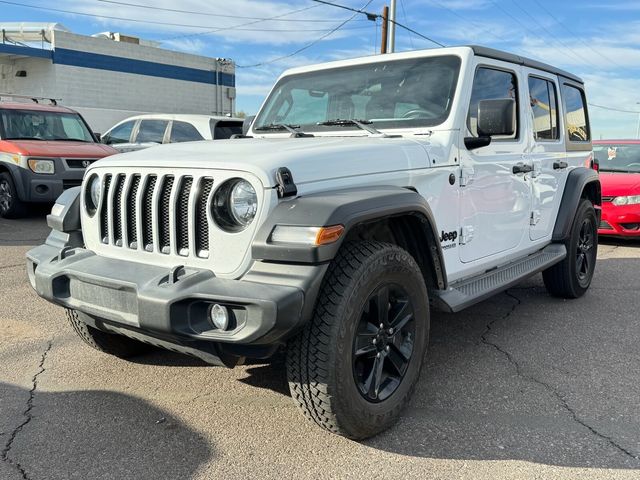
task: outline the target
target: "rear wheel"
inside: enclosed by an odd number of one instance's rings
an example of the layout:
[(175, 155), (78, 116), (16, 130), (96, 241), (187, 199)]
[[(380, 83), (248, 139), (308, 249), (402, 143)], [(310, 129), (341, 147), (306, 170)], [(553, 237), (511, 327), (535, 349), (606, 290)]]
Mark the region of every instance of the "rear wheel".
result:
[(561, 262), (551, 267), (543, 272), (543, 279), (548, 292), (554, 296), (565, 298), (578, 298), (586, 292), (590, 285), (595, 269), (598, 242), (597, 231), (598, 225), (595, 210), (590, 201), (582, 198), (576, 213), (569, 238), (566, 244), (567, 250), (567, 257)]
[(387, 429), (397, 420), (412, 394), (418, 379), (428, 343), (429, 325), (428, 295), (422, 274), (414, 259), (404, 250), (392, 244), (366, 241), (345, 245), (328, 270), (316, 307), (314, 318), (288, 346), (287, 359), (287, 370), (292, 397), (305, 416), (327, 430), (354, 439), (367, 438)]
[(19, 199), (18, 196), (13, 179), (10, 174), (4, 172), (0, 174), (0, 217), (5, 218), (20, 218), (26, 214), (26, 204)]
[(66, 314), (71, 325), (78, 336), (89, 346), (101, 352), (125, 359), (147, 352), (151, 346), (124, 336), (104, 332), (86, 324), (82, 319), (85, 314), (71, 309), (66, 309)]

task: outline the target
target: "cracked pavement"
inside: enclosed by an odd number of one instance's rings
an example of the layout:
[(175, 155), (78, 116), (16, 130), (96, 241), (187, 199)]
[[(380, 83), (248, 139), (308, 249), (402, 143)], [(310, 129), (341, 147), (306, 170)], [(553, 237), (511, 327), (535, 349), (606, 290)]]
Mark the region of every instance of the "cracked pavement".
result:
[(584, 298), (570, 302), (548, 297), (539, 276), (459, 314), (433, 313), (430, 349), (415, 396), (398, 426), (361, 444), (322, 432), (304, 420), (290, 401), (281, 360), (268, 365), (252, 364), (232, 370), (209, 367), (196, 360), (159, 350), (129, 362), (105, 356), (84, 346), (67, 325), (63, 310), (39, 299), (27, 284), (23, 258), (30, 245), (40, 243), (48, 233), (42, 214), (22, 221), (0, 221), (0, 479), (196, 479), (297, 478), (596, 479), (640, 479), (640, 319), (637, 313), (640, 287), (640, 242), (607, 242), (600, 246), (598, 266), (592, 287)]

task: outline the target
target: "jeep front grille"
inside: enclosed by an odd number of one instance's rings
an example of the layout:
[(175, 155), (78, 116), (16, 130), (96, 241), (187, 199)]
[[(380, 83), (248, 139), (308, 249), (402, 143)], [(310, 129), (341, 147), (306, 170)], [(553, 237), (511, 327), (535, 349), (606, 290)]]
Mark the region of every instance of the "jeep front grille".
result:
[(206, 259), (209, 255), (209, 203), (214, 181), (209, 177), (194, 178), (189, 175), (121, 174), (105, 174), (103, 192), (104, 198), (100, 211), (100, 237), (103, 244), (135, 250), (183, 256), (193, 255)]

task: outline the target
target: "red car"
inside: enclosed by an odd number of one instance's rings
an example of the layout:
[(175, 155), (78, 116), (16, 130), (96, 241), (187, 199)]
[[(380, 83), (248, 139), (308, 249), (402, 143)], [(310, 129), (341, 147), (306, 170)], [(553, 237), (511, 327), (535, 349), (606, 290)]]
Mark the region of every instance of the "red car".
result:
[(599, 235), (608, 235), (640, 238), (640, 140), (602, 140), (593, 142), (594, 157), (598, 165), (602, 190), (602, 220), (598, 231)]
[(38, 202), (53, 203), (65, 189), (80, 185), (87, 166), (99, 159), (119, 152), (111, 147), (100, 144), (86, 122), (76, 111), (60, 106), (35, 103), (25, 103), (0, 101), (0, 218), (16, 218), (25, 214), (29, 204)]

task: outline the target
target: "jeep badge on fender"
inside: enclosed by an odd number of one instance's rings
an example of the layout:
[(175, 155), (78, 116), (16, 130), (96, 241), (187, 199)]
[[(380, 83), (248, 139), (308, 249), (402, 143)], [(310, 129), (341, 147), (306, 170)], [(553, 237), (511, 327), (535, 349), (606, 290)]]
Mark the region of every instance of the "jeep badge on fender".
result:
[[(586, 293), (594, 273), (601, 199), (598, 174), (585, 166), (591, 157), (589, 118), (582, 79), (560, 69), (508, 53), (476, 46), (434, 49), (366, 57), (288, 70), (280, 77), (244, 136), (228, 140), (166, 145), (108, 158), (89, 165), (81, 187), (65, 190), (47, 219), (52, 231), (45, 244), (28, 251), (28, 276), (39, 296), (66, 308), (70, 323), (85, 343), (104, 353), (126, 358), (138, 354), (151, 344), (198, 357), (214, 365), (235, 366), (248, 357), (265, 359), (284, 349), (291, 397), (307, 418), (326, 430), (358, 440), (384, 431), (397, 421), (416, 386), (429, 341), (430, 307), (457, 312), (541, 271), (549, 294), (574, 299)], [(565, 168), (553, 168), (561, 156)]]

